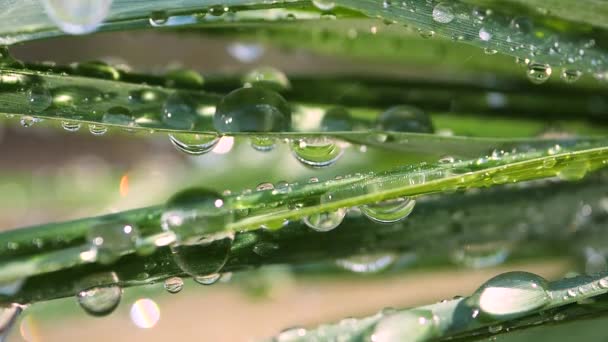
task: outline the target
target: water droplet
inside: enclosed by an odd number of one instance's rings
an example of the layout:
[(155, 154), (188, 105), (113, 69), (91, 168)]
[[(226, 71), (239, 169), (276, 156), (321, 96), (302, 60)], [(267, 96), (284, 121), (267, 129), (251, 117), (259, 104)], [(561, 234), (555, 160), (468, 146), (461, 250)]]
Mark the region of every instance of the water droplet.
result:
[(166, 98), (166, 94), (160, 91), (152, 89), (139, 89), (130, 91), (128, 97), (130, 102), (141, 104), (139, 103), (154, 103), (162, 101)]
[(227, 8), (222, 5), (214, 5), (209, 8), (209, 14), (213, 16), (220, 16), (227, 12)]
[(371, 341), (377, 342), (412, 341), (425, 341), (432, 340), (440, 335), (433, 313), (429, 310), (411, 309), (412, 310), (402, 311), (386, 316), (379, 321), (375, 326), (372, 334)]
[(336, 260), (336, 264), (340, 267), (352, 272), (361, 273), (372, 273), (381, 272), (387, 269), (396, 262), (396, 256), (392, 253), (374, 253), (372, 254), (360, 255)]
[(20, 125), (23, 127), (27, 128), (32, 126), (36, 123), (38, 122), (37, 118), (30, 116), (21, 116), (20, 121)]
[(84, 34), (93, 32), (100, 26), (107, 16), (110, 10), (112, 4), (112, 0), (42, 0), (46, 12), (52, 21), (63, 31), (70, 34)]
[(105, 134), (106, 133), (108, 129), (107, 126), (96, 124), (89, 124), (89, 129), (90, 133), (96, 136), (100, 136)]
[(122, 289), (117, 285), (108, 285), (106, 286), (99, 286), (80, 291), (77, 295), (77, 300), (80, 306), (88, 313), (94, 316), (104, 316), (109, 314), (115, 310), (119, 303), (122, 295)]
[(179, 91), (176, 91), (168, 97), (164, 104), (163, 109), (162, 121), (169, 127), (177, 129), (189, 130), (193, 128), (197, 120), (198, 115), (197, 111), (200, 103), (199, 99), (193, 94)]
[(287, 328), (280, 332), (278, 336), (276, 336), (276, 342), (291, 342), (300, 341), (306, 336), (307, 332), (308, 331), (304, 328), (298, 327), (294, 327), (290, 328)]
[(510, 249), (506, 243), (469, 243), (452, 254), (452, 260), (458, 264), (473, 268), (483, 268), (496, 266), (501, 264), (506, 260), (510, 253)]
[(485, 28), (481, 28), (479, 31), (479, 38), (483, 41), (490, 41), (492, 37), (492, 34), (486, 29)]
[(180, 133), (172, 133), (168, 135), (171, 142), (177, 149), (188, 154), (193, 155), (200, 155), (208, 152), (214, 148), (220, 139), (217, 135), (211, 134), (202, 134)]
[(416, 201), (406, 197), (404, 198), (400, 198), (382, 201), (377, 203), (362, 205), (360, 208), (361, 212), (367, 217), (373, 221), (381, 223), (393, 223), (406, 218), (410, 215), (414, 208)]
[(223, 210), (224, 202), (220, 195), (210, 190), (199, 188), (193, 188), (181, 192), (175, 195), (167, 202), (165, 211), (161, 216), (161, 226), (165, 231), (175, 233), (176, 239), (170, 246), (175, 261), (183, 271), (192, 276), (205, 276), (218, 273), (226, 262), (234, 237), (234, 233), (225, 231), (225, 226), (233, 219), (232, 214)]
[(266, 87), (270, 89), (275, 91), (279, 91), (286, 90), (290, 88), (290, 83), (287, 77), (284, 73), (277, 69), (270, 67), (259, 67), (248, 72), (243, 78), (243, 82), (245, 86), (253, 86)]
[(604, 278), (603, 278), (598, 281), (598, 286), (603, 289), (608, 289), (608, 279)]
[(321, 122), (321, 131), (329, 132), (346, 131), (352, 131), (353, 127), (352, 120), (349, 111), (345, 107), (341, 106), (337, 106), (331, 108), (326, 111)]
[(342, 148), (335, 143), (332, 139), (325, 137), (317, 137), (315, 138), (309, 138), (294, 140), (291, 144), (292, 151), (297, 160), (303, 163), (304, 165), (317, 168), (329, 166), (333, 164), (342, 156), (343, 152)]
[(149, 21), (150, 25), (156, 27), (162, 26), (166, 24), (168, 20), (169, 16), (167, 12), (165, 11), (154, 11), (150, 14)]
[(135, 250), (135, 245), (139, 237), (138, 229), (135, 226), (118, 222), (103, 222), (99, 224), (91, 226), (88, 233), (88, 240), (92, 250), (95, 250), (96, 259), (99, 263), (106, 264), (112, 263), (123, 255)]
[(196, 276), (192, 278), (198, 283), (202, 285), (212, 285), (214, 284), (220, 279), (221, 275), (220, 273), (213, 273), (215, 274), (211, 274), (202, 276)]
[(258, 254), (258, 255), (263, 257), (267, 257), (271, 255), (279, 249), (279, 245), (273, 242), (260, 242), (255, 245), (253, 249), (254, 253)]
[(497, 53), (498, 52), (497, 50), (492, 48), (487, 47), (485, 48), (484, 49), (484, 53), (487, 55), (493, 55)]
[(132, 306), (130, 310), (130, 317), (132, 322), (138, 327), (144, 329), (152, 328), (157, 324), (160, 319), (160, 310), (157, 304), (153, 300), (146, 298), (138, 299)]
[(224, 96), (216, 108), (214, 119), (214, 127), (220, 132), (270, 132), (285, 131), (289, 129), (291, 122), (291, 111), (290, 107), (283, 97), (277, 93), (269, 89), (262, 87), (252, 87), (250, 88), (240, 88)]
[(452, 22), (455, 17), (453, 11), (451, 3), (445, 2), (440, 2), (434, 7), (432, 12), (432, 16), (435, 21), (440, 23), (445, 24)]
[[(318, 231), (323, 232), (329, 231), (337, 227), (343, 220), (346, 214), (347, 210), (346, 208), (340, 208), (336, 210), (328, 212), (317, 213), (304, 218), (303, 221), (306, 225), (314, 230)], [(320, 203), (322, 204), (329, 203), (333, 201), (333, 195), (330, 193), (321, 196)]]
[(261, 191), (272, 190), (274, 189), (274, 185), (272, 183), (266, 182), (264, 183), (260, 183), (256, 188), (257, 191)]
[(403, 105), (400, 105), (389, 108), (378, 117), (377, 124), (378, 129), (386, 131), (406, 132), (425, 133), (432, 133), (434, 130), (430, 117), (423, 111), (415, 107)]
[(581, 77), (582, 73), (581, 71), (572, 69), (563, 69), (561, 75), (561, 79), (567, 83), (573, 83), (575, 82)]
[(498, 333), (499, 332), (503, 329), (502, 325), (492, 325), (488, 327), (488, 332), (494, 334)]
[(172, 294), (175, 294), (179, 292), (183, 289), (184, 283), (183, 279), (179, 277), (173, 277), (166, 279), (164, 282), (164, 286), (165, 290)]
[(102, 118), (102, 123), (113, 125), (128, 126), (130, 127), (134, 125), (134, 119), (131, 113), (128, 109), (124, 107), (117, 106), (109, 108)]
[(562, 313), (558, 313), (554, 315), (553, 318), (554, 321), (561, 321), (565, 319), (566, 318), (566, 314)]
[(313, 5), (317, 8), (322, 11), (328, 11), (332, 10), (335, 6), (335, 2), (331, 0), (312, 0)]
[(76, 72), (81, 75), (99, 78), (114, 80), (120, 79), (120, 73), (117, 69), (110, 65), (104, 62), (100, 61), (87, 61), (89, 62), (78, 63), (75, 68)]
[(532, 62), (528, 65), (527, 74), (528, 78), (532, 83), (537, 84), (541, 84), (545, 82), (550, 78), (552, 71), (551, 67), (547, 64), (537, 63)]
[(28, 91), (27, 94), (29, 106), (30, 109), (35, 112), (41, 112), (48, 108), (52, 103), (52, 98), (49, 90), (45, 86), (37, 84), (32, 86)]
[(529, 33), (533, 31), (533, 24), (531, 20), (529, 18), (525, 17), (516, 17), (511, 20), (510, 25), (511, 29), (515, 30), (519, 33), (525, 34)]
[(545, 279), (537, 275), (526, 272), (508, 272), (499, 275), (489, 280), (476, 291), (474, 295), (470, 297), (471, 305), (479, 308), (482, 313), (494, 318), (512, 318), (522, 316), (548, 304), (551, 300), (546, 291), (548, 285)]
[[(73, 107), (83, 105), (89, 105), (89, 104), (102, 101), (103, 97), (101, 92), (95, 88), (79, 86), (63, 86), (52, 89), (51, 91), (53, 98), (53, 104), (59, 107)], [(75, 116), (80, 116), (79, 114)]]
[(254, 136), (250, 137), (251, 145), (256, 151), (266, 152), (270, 151), (275, 148), (276, 142), (275, 138), (268, 136)]
[(435, 33), (436, 32), (432, 30), (418, 29), (418, 33), (421, 38), (428, 39), (434, 37)]
[(194, 70), (188, 69), (177, 69), (168, 72), (165, 76), (165, 86), (170, 87), (189, 88), (198, 89), (202, 87), (204, 83), (204, 79), (200, 73)]
[(583, 179), (587, 173), (589, 169), (589, 164), (586, 162), (582, 163), (578, 162), (572, 162), (574, 163), (569, 163), (558, 171), (557, 175), (560, 179), (568, 181), (574, 181)]

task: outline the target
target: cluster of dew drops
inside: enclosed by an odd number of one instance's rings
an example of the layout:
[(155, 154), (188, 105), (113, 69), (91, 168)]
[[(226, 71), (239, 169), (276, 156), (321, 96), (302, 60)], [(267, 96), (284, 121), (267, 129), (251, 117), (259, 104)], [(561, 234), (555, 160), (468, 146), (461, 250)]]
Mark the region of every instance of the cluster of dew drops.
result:
[[(270, 87), (254, 85), (260, 79), (283, 86), (289, 81), (283, 73), (267, 70), (253, 72), (246, 80), (245, 86), (226, 95), (215, 108), (213, 126), (220, 132), (273, 132), (289, 130), (291, 123), (291, 108), (282, 96)], [(166, 232), (155, 239), (157, 246), (168, 245), (172, 248), (178, 265), (197, 282), (204, 285), (210, 285), (229, 275), (219, 273), (225, 263), (233, 236), (223, 236), (218, 239), (227, 240), (225, 244), (213, 242), (225, 249), (224, 256), (219, 259), (214, 269), (198, 270), (190, 255), (190, 247), (181, 243), (173, 232), (189, 221), (188, 213), (173, 213), (164, 216), (162, 225)], [(52, 20), (65, 32), (79, 34), (93, 32), (100, 26), (110, 11), (112, 0), (103, 0), (92, 2), (55, 1), (45, 0), (43, 4)], [(125, 250), (138, 243), (139, 238), (136, 227), (129, 225), (117, 225), (117, 229), (94, 229), (90, 239), (91, 249), (81, 257), (111, 263)], [(289, 143), (295, 158), (310, 167), (324, 167), (334, 164), (343, 153), (340, 143), (324, 138), (295, 139)], [(379, 130), (433, 133), (432, 125), (424, 112), (409, 106), (396, 106), (379, 115), (376, 126)], [(78, 301), (85, 311), (94, 315), (105, 315), (117, 308), (123, 290), (117, 285), (87, 287), (77, 293)], [(167, 98), (163, 107), (162, 122), (172, 128), (188, 130), (195, 126), (196, 116), (191, 99), (176, 91)], [(394, 223), (407, 217), (413, 211), (415, 200), (407, 198), (398, 198), (382, 202), (360, 206), (357, 210), (375, 222)], [(210, 151), (221, 138), (215, 135), (176, 133), (170, 135), (170, 140), (180, 150), (196, 156)], [(137, 121), (125, 107), (112, 107), (103, 116), (102, 123), (89, 125), (90, 133), (101, 136), (108, 130), (105, 124), (136, 127), (144, 123)], [(336, 228), (346, 216), (347, 209), (343, 208), (330, 212), (315, 214), (304, 218), (303, 222), (312, 229), (323, 232)], [(353, 129), (347, 109), (333, 108), (325, 112), (321, 126), (321, 131), (349, 131)], [(394, 258), (386, 254), (372, 257), (340, 261), (342, 265), (356, 272), (377, 270), (390, 264)], [(528, 285), (534, 291), (546, 291), (546, 282), (537, 276), (517, 274), (493, 280), (498, 284), (511, 284), (515, 292)], [(43, 111), (56, 101), (44, 86), (33, 86), (27, 90), (29, 103), (34, 111)], [(537, 84), (547, 81), (552, 73), (551, 65), (534, 62), (527, 58), (518, 58), (518, 63), (526, 64), (528, 79)], [(432, 18), (436, 23), (447, 25), (460, 17), (450, 2), (439, 2), (432, 9)], [(477, 291), (479, 309), (490, 315), (512, 315), (513, 312), (493, 312), (495, 303), (501, 302), (484, 294), (487, 289), (499, 285), (489, 282)], [(252, 137), (251, 145), (258, 151), (271, 151), (277, 142), (271, 136)], [(185, 282), (179, 277), (171, 277), (163, 284), (168, 293), (179, 293)], [(134, 91), (128, 96), (135, 101), (156, 100), (159, 94), (153, 91)], [(510, 25), (515, 31), (525, 32), (532, 30), (531, 23), (526, 18), (514, 18)], [(376, 341), (383, 341), (382, 336), (394, 330), (393, 323), (388, 321), (376, 327)], [(163, 12), (154, 12), (149, 19), (152, 26), (165, 25), (170, 18)], [(564, 68), (560, 77), (569, 83), (578, 80), (582, 73), (577, 70)], [(520, 312), (536, 309), (550, 301), (548, 296), (535, 293), (537, 306), (510, 309)], [(313, 4), (322, 11), (329, 11), (336, 6), (331, 0), (313, 0)], [(279, 191), (289, 185), (264, 183), (257, 187), (258, 191)], [(256, 245), (253, 250), (260, 255), (271, 253), (277, 247), (266, 243)], [(66, 120), (61, 123), (67, 131), (76, 131), (82, 126), (79, 122)], [(412, 315), (418, 324), (433, 322), (435, 315)], [(482, 27), (479, 31), (479, 39), (488, 42), (492, 40), (492, 32)], [(307, 333), (304, 329), (291, 329), (278, 336), (302, 336)], [(209, 198), (213, 206), (222, 207), (221, 195), (203, 194)], [(41, 119), (27, 116), (20, 121), (27, 128)], [(482, 22), (491, 13), (473, 13)], [(225, 7), (210, 10), (210, 14), (227, 12)], [(188, 73), (195, 83), (203, 83), (196, 74)], [(608, 281), (602, 280), (598, 285), (602, 288), (608, 288)], [(97, 65), (107, 72), (113, 73), (110, 66)], [(391, 1), (385, 0), (382, 5), (387, 8), (393, 5)], [(331, 193), (320, 201), (332, 201)], [(422, 36), (431, 37), (434, 33), (424, 31)], [(486, 53), (493, 54), (497, 51), (487, 47)], [(116, 279), (109, 279), (109, 283), (116, 283)], [(501, 330), (493, 326), (495, 332)], [(585, 55), (583, 50), (578, 57)], [(3, 51), (3, 58), (8, 58)]]

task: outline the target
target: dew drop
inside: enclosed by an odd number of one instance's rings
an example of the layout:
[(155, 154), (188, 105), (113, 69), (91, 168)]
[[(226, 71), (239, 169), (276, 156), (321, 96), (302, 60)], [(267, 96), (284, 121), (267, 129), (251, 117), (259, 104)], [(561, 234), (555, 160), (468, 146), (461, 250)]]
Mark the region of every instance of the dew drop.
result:
[(221, 275), (220, 273), (215, 273), (211, 274), (202, 276), (196, 276), (192, 278), (199, 284), (204, 285), (212, 285), (214, 284), (220, 279)]
[(165, 76), (165, 86), (169, 87), (190, 88), (197, 89), (202, 87), (204, 83), (204, 79), (200, 73), (194, 70), (188, 69), (178, 69), (168, 72)]
[(492, 34), (486, 29), (485, 28), (481, 28), (479, 31), (479, 38), (483, 41), (490, 41), (492, 37)]
[(471, 305), (479, 308), (484, 314), (494, 318), (512, 318), (525, 315), (537, 309), (546, 305), (550, 302), (550, 298), (547, 292), (547, 284), (546, 280), (539, 276), (528, 272), (508, 272), (499, 275), (489, 280), (476, 291), (474, 295), (470, 297)]
[(268, 136), (252, 136), (250, 139), (251, 146), (257, 151), (266, 152), (270, 151), (274, 149), (276, 145), (276, 141), (275, 138)]
[(328, 11), (332, 10), (335, 6), (335, 2), (331, 0), (312, 0), (313, 5), (317, 8), (322, 11)]
[(428, 310), (412, 309), (413, 310), (402, 311), (386, 316), (379, 321), (375, 326), (371, 337), (371, 341), (376, 342), (411, 341), (425, 341), (432, 340), (440, 335), (432, 311)]
[(20, 125), (23, 127), (28, 128), (32, 126), (39, 121), (38, 120), (38, 119), (34, 117), (30, 116), (22, 116), (20, 119)]
[(46, 12), (52, 21), (63, 31), (69, 34), (85, 34), (93, 32), (100, 26), (107, 16), (110, 10), (112, 4), (112, 0), (42, 0)]
[(175, 195), (167, 202), (165, 211), (161, 216), (161, 228), (167, 232), (175, 234), (176, 238), (170, 245), (174, 260), (183, 271), (194, 277), (211, 275), (219, 272), (226, 262), (234, 237), (234, 233), (225, 231), (225, 226), (233, 219), (232, 214), (223, 210), (224, 200), (218, 193), (203, 188), (192, 188), (181, 192)]
[(168, 135), (171, 142), (177, 149), (188, 154), (193, 155), (201, 155), (206, 153), (213, 149), (216, 146), (220, 139), (217, 135), (213, 134), (203, 134), (181, 133), (172, 133)]
[(391, 267), (396, 262), (396, 256), (392, 253), (374, 253), (372, 254), (360, 255), (336, 260), (336, 265), (348, 271), (359, 273), (376, 273), (381, 272)]
[(106, 133), (108, 129), (107, 126), (96, 124), (89, 124), (89, 129), (90, 133), (96, 136), (100, 136), (105, 134)]
[(551, 67), (547, 64), (537, 63), (531, 62), (528, 66), (527, 72), (527, 76), (530, 81), (535, 84), (541, 84), (545, 82), (550, 78), (552, 71)]
[(415, 107), (404, 105), (400, 105), (389, 108), (378, 117), (377, 122), (377, 128), (386, 131), (406, 132), (425, 133), (432, 133), (434, 130), (430, 117), (423, 111)]
[(433, 20), (440, 23), (445, 24), (452, 22), (455, 17), (453, 11), (451, 4), (447, 2), (439, 2), (433, 9), (432, 14)]
[(172, 294), (175, 294), (179, 292), (183, 289), (184, 283), (183, 279), (179, 277), (173, 277), (166, 279), (164, 282), (164, 287), (166, 291)]
[(109, 314), (115, 310), (119, 303), (122, 295), (122, 289), (117, 285), (109, 285), (107, 286), (99, 286), (80, 291), (77, 295), (77, 300), (80, 306), (89, 314), (95, 316), (104, 316)]
[[(340, 208), (333, 211), (327, 212), (317, 213), (304, 218), (303, 221), (307, 226), (314, 230), (321, 232), (326, 232), (332, 230), (338, 226), (343, 220), (346, 214), (347, 210), (346, 208)], [(333, 202), (333, 195), (330, 193), (322, 195), (320, 202), (321, 204)]]
[(558, 171), (557, 175), (560, 179), (568, 181), (575, 181), (583, 179), (589, 170), (589, 163), (574, 163), (570, 163), (565, 166)]
[(515, 30), (520, 33), (526, 34), (532, 32), (533, 30), (533, 24), (531, 20), (529, 18), (525, 17), (516, 17), (511, 20), (510, 25), (511, 29)]
[(128, 97), (129, 101), (135, 103), (139, 104), (146, 103), (156, 103), (164, 100), (166, 97), (165, 93), (152, 89), (139, 89), (130, 91)]
[(252, 87), (250, 88), (240, 88), (224, 96), (216, 108), (213, 122), (216, 129), (220, 132), (270, 132), (285, 131), (289, 129), (291, 122), (291, 111), (290, 107), (283, 97), (277, 93), (269, 89), (262, 87)]
[(265, 87), (275, 91), (280, 91), (289, 89), (291, 86), (289, 80), (285, 74), (281, 71), (275, 68), (269, 67), (259, 67), (248, 72), (243, 78), (243, 84), (246, 86), (261, 87)]
[(108, 264), (112, 263), (118, 259), (123, 255), (135, 250), (135, 246), (139, 236), (138, 230), (134, 225), (117, 222), (104, 222), (91, 226), (88, 232), (88, 240), (91, 248), (96, 256), (96, 261), (102, 264)]
[(484, 268), (497, 266), (505, 262), (510, 253), (510, 250), (506, 243), (471, 243), (464, 246), (453, 253), (452, 259), (455, 263), (472, 268)]
[(608, 289), (608, 279), (604, 278), (603, 278), (598, 281), (598, 286), (603, 289)]
[(317, 168), (326, 167), (335, 163), (343, 155), (343, 149), (331, 139), (326, 137), (318, 137), (314, 138), (305, 138), (292, 141), (291, 146), (292, 151), (297, 160), (307, 166)]
[(561, 79), (567, 83), (573, 83), (575, 82), (581, 77), (582, 73), (581, 71), (572, 69), (563, 69), (561, 75)]
[(410, 215), (414, 208), (416, 201), (406, 197), (404, 198), (400, 198), (387, 200), (376, 203), (363, 205), (360, 208), (361, 212), (367, 217), (373, 221), (381, 223), (393, 223), (404, 219)]
[(52, 103), (52, 97), (49, 91), (45, 86), (41, 85), (34, 85), (28, 90), (27, 94), (29, 106), (30, 109), (35, 112), (41, 112), (48, 108)]
[(102, 122), (106, 124), (124, 126), (128, 126), (130, 127), (134, 125), (134, 119), (131, 113), (128, 109), (124, 107), (117, 106), (109, 108), (102, 118)]
[(196, 96), (187, 92), (176, 91), (167, 98), (164, 104), (163, 109), (162, 121), (169, 127), (177, 129), (189, 130), (193, 128), (196, 123), (198, 114), (197, 111), (200, 103)]
[(100, 61), (90, 61), (77, 64), (75, 70), (78, 74), (92, 77), (108, 79), (112, 80), (116, 80), (120, 79), (120, 73), (117, 69), (110, 65), (104, 62)]
[(492, 325), (488, 327), (488, 332), (490, 333), (495, 334), (501, 331), (504, 328), (500, 325)]
[(165, 11), (154, 11), (150, 14), (149, 21), (150, 25), (156, 27), (162, 26), (166, 24), (168, 20), (169, 16), (167, 12)]
[(353, 131), (353, 126), (351, 116), (349, 112), (345, 107), (341, 106), (337, 106), (331, 108), (326, 111), (321, 122), (321, 131), (329, 132), (348, 131)]

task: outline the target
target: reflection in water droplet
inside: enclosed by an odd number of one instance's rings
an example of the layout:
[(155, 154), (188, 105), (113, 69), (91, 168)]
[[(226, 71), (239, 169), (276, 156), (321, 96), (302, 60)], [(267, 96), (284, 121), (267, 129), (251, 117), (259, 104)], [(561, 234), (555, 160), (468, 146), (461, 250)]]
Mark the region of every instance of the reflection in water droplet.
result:
[(405, 197), (407, 198), (401, 198), (393, 199), (371, 204), (367, 204), (360, 207), (361, 212), (367, 217), (375, 222), (384, 223), (392, 223), (404, 219), (410, 215), (414, 208), (416, 201)]
[(198, 283), (202, 285), (212, 285), (214, 284), (220, 279), (221, 275), (220, 273), (213, 273), (215, 274), (211, 274), (202, 276), (196, 276), (192, 278)]
[(90, 133), (96, 136), (100, 136), (105, 134), (106, 133), (108, 129), (107, 126), (95, 124), (89, 124), (89, 129)]
[(207, 134), (176, 133), (172, 133), (168, 135), (171, 142), (177, 149), (188, 154), (195, 155), (200, 155), (208, 152), (216, 146), (220, 139), (217, 135)]
[(428, 310), (413, 309), (388, 315), (383, 318), (375, 325), (371, 339), (374, 342), (412, 341), (417, 342), (432, 340), (439, 336), (439, 332), (432, 311)]
[(104, 222), (91, 226), (88, 232), (88, 240), (92, 249), (95, 251), (96, 261), (103, 264), (108, 264), (112, 263), (118, 259), (123, 255), (135, 250), (135, 246), (139, 236), (138, 230), (135, 226), (118, 222)]
[(166, 279), (164, 282), (164, 287), (166, 291), (172, 294), (175, 294), (179, 292), (183, 289), (184, 283), (183, 279), (179, 277), (173, 277)]
[(552, 69), (548, 64), (536, 63), (531, 62), (528, 66), (527, 73), (528, 78), (532, 83), (537, 84), (541, 84), (547, 81), (550, 77), (552, 73)]
[(77, 300), (80, 306), (89, 314), (95, 316), (104, 316), (109, 314), (115, 310), (119, 303), (122, 295), (122, 289), (117, 285), (109, 285), (103, 286), (94, 287), (78, 292), (77, 296)]
[(573, 83), (575, 82), (581, 77), (582, 73), (581, 71), (572, 69), (565, 69), (567, 68), (563, 69), (561, 75), (561, 79), (567, 83)]
[(163, 109), (162, 121), (168, 126), (176, 129), (189, 130), (193, 128), (196, 123), (198, 115), (197, 112), (200, 102), (195, 95), (186, 92), (176, 91), (167, 98), (164, 104)]
[(289, 129), (291, 124), (291, 111), (290, 107), (283, 97), (277, 93), (264, 87), (253, 87), (249, 88), (240, 88), (224, 96), (217, 106), (213, 121), (215, 129), (221, 132), (268, 132), (285, 131)]
[(297, 160), (303, 163), (304, 165), (312, 167), (324, 167), (332, 165), (343, 155), (343, 149), (330, 138), (324, 137), (318, 137), (314, 138), (296, 139), (291, 144), (292, 151)]
[(27, 94), (28, 100), (28, 104), (30, 109), (35, 112), (39, 112), (43, 111), (49, 107), (52, 103), (52, 97), (49, 90), (45, 86), (41, 85), (34, 85), (28, 90)]
[(253, 136), (250, 138), (251, 144), (251, 145), (255, 150), (263, 152), (267, 152), (273, 150), (276, 145), (276, 139), (272, 137), (268, 136)]
[(132, 322), (138, 327), (144, 329), (152, 328), (157, 324), (160, 319), (160, 310), (157, 304), (152, 300), (147, 298), (137, 299), (130, 309), (130, 317)]
[(271, 67), (261, 67), (252, 70), (246, 74), (243, 78), (243, 82), (245, 86), (255, 86), (266, 87), (273, 90), (278, 91), (289, 89), (291, 86), (289, 80), (285, 74), (279, 70)]
[(433, 125), (430, 118), (427, 113), (415, 107), (403, 105), (400, 105), (389, 108), (378, 117), (377, 122), (377, 128), (384, 131), (408, 132), (423, 133), (433, 133), (434, 131)]
[(433, 9), (432, 16), (434, 21), (445, 24), (450, 23), (455, 17), (452, 8), (452, 4), (447, 2), (439, 2)]
[(70, 34), (84, 34), (93, 32), (100, 26), (107, 16), (110, 10), (112, 4), (112, 0), (42, 0), (46, 12), (52, 21), (63, 31)]
[(537, 275), (526, 272), (506, 272), (491, 279), (481, 286), (470, 299), (471, 303), (469, 304), (480, 309), (482, 313), (494, 318), (512, 318), (522, 316), (539, 308), (544, 306), (550, 302), (550, 298), (547, 293), (548, 284), (545, 279)]
[(162, 26), (167, 23), (169, 17), (167, 12), (165, 11), (154, 11), (150, 14), (149, 21), (150, 25), (156, 27)]
[[(343, 220), (347, 212), (347, 208), (340, 208), (333, 211), (327, 212), (317, 213), (304, 218), (303, 221), (307, 226), (317, 231), (324, 232), (329, 231), (337, 227)], [(330, 203), (334, 201), (332, 193), (328, 193), (321, 196), (320, 203), (323, 204)]]
[(72, 132), (78, 131), (80, 129), (81, 125), (79, 122), (73, 121), (62, 121), (61, 124), (62, 128), (67, 131)]
[(374, 273), (384, 271), (394, 264), (396, 257), (393, 253), (376, 253), (372, 254), (360, 255), (336, 260), (336, 264), (340, 267), (352, 272), (361, 273)]
[(127, 108), (118, 106), (116, 107), (109, 108), (102, 118), (102, 122), (106, 124), (125, 126), (134, 126), (134, 118), (131, 113)]

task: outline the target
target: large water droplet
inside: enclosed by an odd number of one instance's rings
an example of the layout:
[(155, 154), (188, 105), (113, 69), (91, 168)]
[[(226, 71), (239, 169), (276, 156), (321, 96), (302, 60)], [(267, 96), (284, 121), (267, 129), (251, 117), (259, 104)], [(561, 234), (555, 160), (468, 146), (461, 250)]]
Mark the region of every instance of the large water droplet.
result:
[[(319, 213), (313, 214), (309, 216), (304, 218), (303, 221), (307, 226), (317, 231), (324, 232), (332, 230), (338, 226), (343, 220), (347, 212), (347, 208), (340, 208), (333, 211)], [(330, 203), (334, 200), (333, 195), (330, 193), (323, 195), (320, 200), (320, 204)]]
[(189, 130), (193, 128), (196, 123), (198, 116), (198, 108), (200, 103), (196, 96), (187, 92), (176, 91), (168, 97), (164, 104), (163, 109), (162, 121), (169, 127), (178, 129)]
[(110, 10), (112, 4), (112, 0), (43, 0), (42, 2), (48, 15), (57, 26), (63, 31), (70, 34), (84, 34), (92, 32), (96, 30), (106, 18)]
[(214, 116), (214, 127), (221, 132), (270, 132), (285, 131), (290, 128), (291, 120), (291, 110), (287, 102), (277, 93), (269, 89), (262, 87), (253, 87), (251, 88), (240, 88), (226, 95), (216, 107), (216, 112)]
[(156, 27), (162, 26), (167, 23), (169, 16), (167, 12), (165, 11), (154, 11), (150, 14), (149, 21), (150, 25)]
[(330, 138), (324, 137), (317, 137), (315, 138), (310, 138), (294, 140), (291, 144), (292, 151), (297, 160), (303, 163), (304, 165), (312, 167), (325, 167), (333, 164), (343, 155), (343, 149)]
[(486, 315), (495, 318), (512, 318), (522, 316), (539, 308), (544, 306), (550, 302), (550, 298), (547, 293), (547, 284), (546, 280), (539, 276), (528, 272), (507, 272), (492, 278), (479, 288), (469, 299), (472, 306), (477, 307)]
[(216, 146), (220, 139), (217, 135), (213, 134), (202, 134), (180, 133), (172, 133), (168, 135), (172, 144), (179, 150), (186, 153), (193, 155), (200, 155), (208, 152)]
[(331, 0), (312, 0), (313, 5), (317, 8), (322, 11), (328, 11), (332, 10), (335, 6), (335, 2)]
[(109, 314), (115, 310), (119, 303), (122, 295), (122, 289), (117, 285), (109, 285), (105, 286), (100, 286), (94, 287), (78, 292), (77, 296), (77, 300), (80, 306), (88, 313), (94, 316), (104, 316)]
[(43, 85), (35, 84), (28, 90), (27, 94), (29, 106), (30, 109), (35, 112), (39, 112), (43, 111), (49, 107), (52, 103), (52, 97), (49, 90)]
[(183, 289), (184, 283), (183, 279), (179, 277), (171, 277), (173, 278), (169, 278), (164, 281), (164, 286), (165, 290), (172, 294), (175, 294), (179, 292)]
[(390, 108), (380, 115), (377, 120), (377, 127), (382, 130), (389, 131), (404, 132), (427, 133), (432, 133), (434, 130), (430, 117), (423, 111), (415, 107), (403, 105), (399, 105)]
[(410, 215), (414, 208), (416, 202), (414, 200), (407, 198), (400, 198), (388, 200), (372, 204), (367, 204), (360, 207), (361, 212), (367, 217), (375, 222), (384, 223), (392, 223), (403, 219)]
[(219, 272), (226, 262), (234, 237), (233, 233), (224, 231), (225, 227), (232, 219), (232, 215), (221, 209), (224, 201), (220, 195), (207, 189), (193, 188), (179, 193), (172, 197), (167, 203), (165, 212), (161, 215), (161, 227), (168, 232), (173, 232), (176, 236), (176, 241), (170, 245), (175, 260), (182, 270), (192, 276), (207, 276)]
[(372, 254), (360, 255), (336, 260), (336, 264), (340, 267), (352, 272), (361, 273), (374, 273), (384, 271), (394, 264), (396, 257), (394, 253), (376, 253)]
[(527, 76), (530, 81), (535, 84), (541, 84), (547, 81), (550, 77), (552, 73), (552, 69), (548, 64), (536, 63), (529, 63), (527, 71)]
[(266, 87), (273, 90), (278, 91), (286, 90), (290, 88), (290, 83), (287, 77), (284, 73), (277, 69), (270, 67), (261, 67), (252, 70), (244, 76), (243, 80), (244, 86), (257, 86)]
[(439, 2), (433, 9), (432, 16), (435, 21), (441, 23), (446, 24), (451, 22), (455, 18), (452, 7), (452, 4), (447, 2)]
[(337, 106), (331, 108), (326, 111), (321, 122), (321, 130), (326, 132), (345, 131), (352, 131), (353, 127), (352, 120), (350, 114), (346, 108), (341, 106)]
[(412, 341), (413, 342), (427, 341), (431, 340), (439, 335), (435, 320), (432, 311), (428, 310), (423, 310), (413, 309), (392, 314), (381, 319), (376, 325), (372, 334), (371, 341), (378, 342)]
[(99, 263), (105, 264), (109, 264), (115, 261), (123, 255), (127, 254), (135, 250), (135, 246), (139, 236), (138, 230), (135, 226), (118, 222), (105, 222), (91, 226), (88, 235), (88, 239), (91, 249), (95, 251), (96, 259)]

